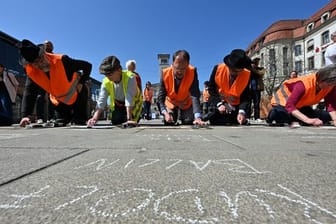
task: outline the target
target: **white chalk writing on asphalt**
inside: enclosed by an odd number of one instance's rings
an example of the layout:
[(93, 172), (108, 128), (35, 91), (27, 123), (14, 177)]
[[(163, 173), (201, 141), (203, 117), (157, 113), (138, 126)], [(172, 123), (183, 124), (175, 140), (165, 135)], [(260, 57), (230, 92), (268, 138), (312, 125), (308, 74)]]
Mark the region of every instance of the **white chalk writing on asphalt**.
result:
[[(79, 203), (87, 204), (88, 208), (86, 210), (90, 214), (98, 217), (109, 218), (113, 220), (121, 219), (136, 214), (141, 214), (144, 210), (151, 211), (153, 215), (160, 217), (168, 221), (175, 221), (183, 223), (203, 223), (203, 224), (223, 222), (220, 218), (213, 215), (206, 215), (207, 208), (202, 199), (202, 192), (198, 189), (193, 188), (167, 192), (162, 195), (159, 195), (151, 189), (141, 188), (136, 188), (121, 190), (114, 192), (107, 192), (96, 185), (85, 185), (81, 186), (68, 186), (77, 191), (84, 191), (79, 197), (71, 198), (67, 201), (52, 208), (55, 211), (60, 211), (65, 212), (69, 206), (73, 206)], [(321, 223), (325, 223), (327, 219), (329, 223), (336, 223), (336, 213), (306, 198), (281, 184), (277, 184), (278, 190), (284, 193), (275, 192), (265, 189), (257, 189), (245, 191), (240, 191), (235, 194), (230, 196), (224, 189), (217, 192), (218, 196), (223, 200), (223, 207), (218, 207), (219, 210), (228, 209), (230, 215), (229, 219), (233, 222), (239, 221), (240, 206), (255, 208), (256, 205), (261, 208), (265, 216), (277, 223), (277, 218), (283, 216), (282, 211), (278, 208), (279, 204), (286, 202), (283, 206), (293, 209), (298, 207), (303, 213), (296, 214), (300, 219), (305, 218), (302, 222)], [(24, 209), (40, 205), (36, 199), (47, 197), (49, 192), (55, 192), (51, 185), (47, 185), (32, 193), (22, 194), (11, 194), (7, 198), (14, 198), (14, 203), (0, 204), (0, 211), (4, 209), (9, 210)], [(120, 211), (115, 206), (121, 205), (124, 201), (130, 201), (134, 204), (128, 204), (126, 208), (124, 205)], [(98, 197), (95, 202), (85, 202), (85, 200), (98, 193)], [(180, 211), (187, 207), (190, 211), (188, 216), (183, 216)], [(250, 204), (246, 204), (247, 201), (239, 202), (246, 197), (251, 198)], [(184, 208), (173, 207), (179, 204)], [(184, 203), (175, 203), (182, 200)], [(32, 204), (32, 199), (37, 204)], [(166, 208), (173, 208), (168, 211)], [(85, 211), (81, 213), (83, 215)]]
[(222, 159), (216, 160), (196, 161), (190, 160), (176, 159), (162, 160), (158, 158), (150, 158), (143, 160), (130, 159), (125, 162), (121, 162), (121, 159), (116, 159), (110, 162), (107, 158), (102, 158), (97, 160), (78, 166), (74, 168), (75, 170), (87, 168), (92, 168), (97, 171), (114, 167), (118, 166), (118, 165), (125, 169), (136, 168), (145, 168), (157, 166), (163, 166), (167, 170), (175, 168), (178, 169), (178, 165), (184, 162), (186, 162), (199, 171), (203, 171), (211, 166), (220, 167), (228, 170), (232, 172), (254, 174), (259, 174), (270, 173), (270, 171), (260, 171), (255, 168), (247, 163), (239, 159)]

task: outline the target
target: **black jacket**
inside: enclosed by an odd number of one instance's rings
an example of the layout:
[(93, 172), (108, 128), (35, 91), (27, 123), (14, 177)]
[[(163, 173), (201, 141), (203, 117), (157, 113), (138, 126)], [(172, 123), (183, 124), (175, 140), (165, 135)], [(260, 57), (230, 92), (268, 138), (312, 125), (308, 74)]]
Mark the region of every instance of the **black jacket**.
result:
[[(222, 100), (218, 91), (218, 88), (215, 81), (215, 77), (218, 65), (217, 65), (215, 66), (214, 66), (213, 70), (210, 76), (209, 84), (208, 89), (210, 95), (209, 100), (209, 108), (210, 110), (214, 110), (217, 108), (217, 104), (221, 102), (222, 102)], [(241, 109), (245, 111), (246, 112), (248, 111), (249, 103), (251, 99), (250, 94), (250, 89), (248, 84), (245, 89), (243, 91), (240, 97), (240, 104), (239, 104), (237, 109), (239, 110)]]
[[(81, 60), (76, 60), (71, 58), (66, 55), (63, 55), (62, 58), (63, 65), (68, 79), (70, 82), (72, 79), (73, 73), (76, 72), (80, 71), (81, 77), (80, 81), (79, 82), (83, 84), (89, 79), (92, 67), (91, 63)], [(32, 114), (36, 100), (37, 96), (41, 91), (41, 87), (40, 87), (31, 79), (27, 76), (22, 102), (22, 117), (26, 117)], [(45, 73), (47, 77), (50, 74), (46, 73)]]

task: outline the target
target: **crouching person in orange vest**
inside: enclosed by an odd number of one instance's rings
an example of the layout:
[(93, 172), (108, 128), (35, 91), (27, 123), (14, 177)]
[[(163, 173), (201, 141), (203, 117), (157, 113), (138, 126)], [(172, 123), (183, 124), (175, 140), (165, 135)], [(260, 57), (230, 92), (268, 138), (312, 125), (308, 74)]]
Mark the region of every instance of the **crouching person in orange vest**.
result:
[(92, 66), (89, 62), (81, 60), (72, 59), (66, 55), (54, 54), (45, 52), (43, 47), (39, 47), (30, 41), (25, 39), (17, 45), (21, 55), (20, 63), (24, 66), (27, 76), (23, 97), (22, 106), (22, 117), (20, 124), (23, 127), (29, 123), (34, 121), (35, 118), (32, 116), (33, 108), (35, 104), (38, 87), (39, 86), (49, 93), (52, 102), (55, 106), (56, 114), (56, 125), (61, 125), (63, 126), (70, 122), (77, 124), (85, 124), (87, 117), (88, 88), (84, 85), (89, 78), (91, 72)]
[(203, 119), (209, 119), (210, 124), (219, 125), (247, 124), (247, 113), (249, 104), (251, 99), (249, 87), (250, 79), (250, 71), (246, 68), (250, 68), (251, 64), (251, 60), (246, 54), (244, 50), (236, 49), (224, 58), (224, 63), (215, 66), (210, 76), (208, 89), (210, 94), (209, 101), (209, 113)]
[(161, 75), (160, 86), (158, 96), (158, 101), (160, 105), (161, 113), (164, 117), (164, 125), (173, 125), (177, 123), (179, 111), (182, 124), (190, 124), (203, 125), (204, 123), (201, 119), (200, 94), (198, 77), (196, 68), (190, 65), (189, 66), (190, 56), (186, 50), (179, 50), (173, 54), (173, 63), (170, 67), (163, 70)]
[(100, 116), (107, 104), (107, 99), (109, 98), (110, 102), (109, 105), (110, 105), (111, 117), (110, 118), (113, 125), (116, 125), (125, 123), (126, 126), (131, 127), (137, 126), (138, 122), (139, 122), (142, 109), (142, 94), (137, 84), (136, 77), (134, 73), (130, 71), (122, 70), (119, 59), (114, 56), (107, 56), (102, 62), (99, 68), (100, 73), (105, 75), (101, 86), (99, 98), (97, 104), (97, 109), (94, 114), (92, 118), (88, 120), (87, 124), (89, 128), (93, 126), (98, 122)]
[[(282, 83), (278, 91), (274, 93), (271, 101), (272, 107), (269, 113), (266, 122), (271, 124), (275, 121), (275, 125), (279, 125), (281, 126), (287, 123), (293, 128), (303, 125), (320, 126), (332, 120), (335, 127), (336, 125), (336, 64), (333, 64), (320, 69), (316, 72), (305, 76), (301, 76), (297, 78), (290, 79)], [(326, 111), (314, 111), (312, 107), (314, 104), (318, 104), (323, 98), (326, 105)]]

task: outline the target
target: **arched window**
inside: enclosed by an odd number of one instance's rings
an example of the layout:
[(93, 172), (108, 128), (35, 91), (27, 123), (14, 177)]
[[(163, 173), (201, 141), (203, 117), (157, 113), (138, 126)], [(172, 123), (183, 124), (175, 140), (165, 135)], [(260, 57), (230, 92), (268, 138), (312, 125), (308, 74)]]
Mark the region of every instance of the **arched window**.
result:
[(314, 23), (309, 23), (306, 28), (306, 31), (309, 32), (314, 28)]
[(327, 21), (330, 17), (330, 12), (328, 12), (324, 13), (321, 17), (321, 24)]

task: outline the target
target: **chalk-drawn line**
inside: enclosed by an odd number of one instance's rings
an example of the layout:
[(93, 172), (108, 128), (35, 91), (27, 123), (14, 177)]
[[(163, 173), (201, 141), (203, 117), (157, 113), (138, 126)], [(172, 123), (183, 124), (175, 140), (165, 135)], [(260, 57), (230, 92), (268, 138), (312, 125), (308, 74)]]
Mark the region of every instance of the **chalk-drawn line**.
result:
[[(218, 160), (209, 160), (205, 162), (200, 162), (189, 160), (189, 163), (193, 165), (196, 169), (200, 171), (204, 171), (210, 164), (218, 164), (228, 166), (228, 170), (232, 172), (240, 173), (253, 174), (259, 174), (272, 173), (269, 171), (260, 171), (255, 168), (247, 163), (239, 159), (222, 159)], [(97, 171), (112, 167), (112, 166), (120, 161), (120, 158), (108, 163), (108, 159), (102, 158), (97, 160), (80, 166), (74, 167), (75, 170), (81, 169), (87, 167), (95, 167), (96, 172)], [(145, 163), (137, 166), (141, 168), (147, 167), (161, 162), (161, 159), (157, 158), (158, 159), (151, 159), (147, 158)], [(185, 160), (179, 159), (169, 159), (173, 163), (165, 167), (166, 171), (167, 170), (171, 169)], [(130, 159), (123, 168), (125, 169), (129, 168), (135, 161), (135, 159)]]
[(125, 166), (124, 169), (128, 168), (129, 165), (135, 161), (135, 159), (130, 160)]
[(304, 206), (304, 210), (303, 215), (314, 223), (320, 224), (322, 223), (312, 217), (311, 214), (310, 210), (314, 207), (327, 214), (334, 218), (336, 218), (336, 213), (333, 212), (327, 209), (322, 207), (315, 203), (309, 200), (285, 187), (280, 184), (277, 184), (278, 188), (279, 187), (288, 193), (289, 193), (299, 198), (300, 199), (295, 199), (291, 198), (288, 196), (279, 194), (269, 191), (261, 189), (255, 189), (256, 192), (258, 192), (273, 196), (274, 197), (286, 200), (290, 202)]
[[(190, 160), (190, 163), (194, 165), (198, 170), (203, 171), (211, 162), (211, 160), (209, 160), (205, 163), (201, 162), (197, 162)], [(203, 166), (201, 167), (198, 165), (203, 164)]]
[(300, 195), (283, 186), (280, 184), (278, 184), (279, 187), (288, 192), (298, 197), (309, 204), (310, 204), (324, 212), (334, 217), (335, 218), (336, 218), (336, 214), (324, 208), (323, 208), (317, 204), (313, 202), (310, 201), (310, 200), (303, 198), (304, 197)]
[(11, 194), (10, 197), (17, 198), (17, 200), (12, 204), (5, 204), (1, 205), (0, 203), (0, 209), (12, 209), (23, 208), (28, 207), (24, 205), (20, 205), (24, 200), (32, 198), (40, 198), (46, 196), (44, 195), (40, 195), (41, 192), (49, 188), (50, 186), (51, 185), (46, 185), (39, 190), (35, 192), (31, 193), (27, 195), (25, 195)]
[[(156, 200), (155, 201), (153, 207), (154, 214), (158, 215), (171, 222), (174, 221), (182, 222), (187, 223), (202, 223), (206, 224), (211, 223), (218, 223), (218, 218), (214, 217), (207, 219), (199, 220), (201, 219), (188, 218), (176, 215), (177, 214), (172, 214), (168, 212), (161, 209), (161, 203), (166, 200), (167, 200), (175, 195), (188, 193), (192, 194), (197, 193), (200, 191), (197, 189), (187, 189), (183, 190), (172, 192)], [(194, 201), (195, 205), (201, 216), (203, 216), (205, 212), (205, 210), (201, 202), (201, 199), (197, 196), (196, 195), (193, 201)]]
[[(92, 215), (104, 217), (110, 217), (116, 219), (114, 218), (124, 217), (131, 213), (137, 212), (146, 208), (150, 203), (150, 202), (154, 195), (154, 193), (151, 189), (135, 188), (131, 190), (123, 190), (113, 193), (109, 196), (105, 196), (97, 201), (94, 206), (90, 206), (89, 210)], [(148, 193), (148, 197), (144, 199), (141, 203), (132, 208), (129, 208), (124, 211), (117, 213), (111, 213), (114, 211), (111, 212), (99, 210), (99, 208), (98, 207), (106, 201), (118, 195), (123, 194), (129, 194), (133, 191), (138, 192), (143, 192)]]
[(221, 196), (225, 199), (230, 210), (232, 217), (233, 215), (233, 220), (236, 219), (238, 219), (239, 201), (241, 195), (247, 195), (251, 197), (261, 206), (265, 208), (268, 214), (271, 219), (274, 219), (274, 212), (269, 204), (266, 203), (256, 195), (248, 191), (244, 191), (238, 192), (235, 196), (234, 203), (232, 200), (228, 195), (226, 192), (222, 191), (218, 194)]
[(55, 210), (58, 210), (74, 203), (88, 196), (89, 196), (98, 191), (98, 187), (95, 185), (91, 186), (77, 186), (77, 188), (88, 189), (92, 189), (91, 191), (76, 198), (68, 202), (62, 204), (56, 207)]
[(89, 149), (87, 149), (80, 152), (74, 154), (70, 156), (64, 158), (60, 160), (58, 160), (54, 162), (36, 169), (35, 169), (31, 171), (14, 178), (13, 178), (2, 183), (0, 183), (0, 187), (1, 187), (16, 181), (25, 177), (33, 174), (48, 168), (56, 165), (60, 163), (73, 158), (89, 151), (91, 150)]
[[(176, 162), (170, 165), (165, 168), (167, 170), (171, 169), (172, 167), (183, 161), (184, 160), (179, 159), (175, 159), (176, 161)], [(172, 158), (170, 161), (174, 161)]]
[(118, 162), (120, 159), (115, 160), (110, 163), (105, 165), (105, 164), (107, 161), (107, 159), (98, 159), (98, 160), (91, 162), (82, 166), (76, 167), (73, 169), (79, 169), (85, 167), (91, 166), (97, 163), (98, 164), (96, 168), (97, 171), (107, 168), (110, 168), (113, 164)]
[[(217, 160), (211, 161), (216, 164), (221, 164), (230, 166), (233, 168), (229, 168), (230, 171), (240, 173), (255, 174), (259, 174), (272, 173), (269, 171), (260, 171), (256, 169), (247, 163), (239, 159), (220, 159), (222, 160)], [(247, 171), (242, 169), (246, 168), (246, 167), (252, 170), (253, 171)], [(239, 162), (240, 164), (236, 164), (230, 162)], [(244, 164), (242, 165), (244, 166), (240, 165), (241, 164)]]
[(140, 168), (151, 165), (160, 161), (160, 159), (145, 159), (150, 161), (150, 162), (137, 166)]

